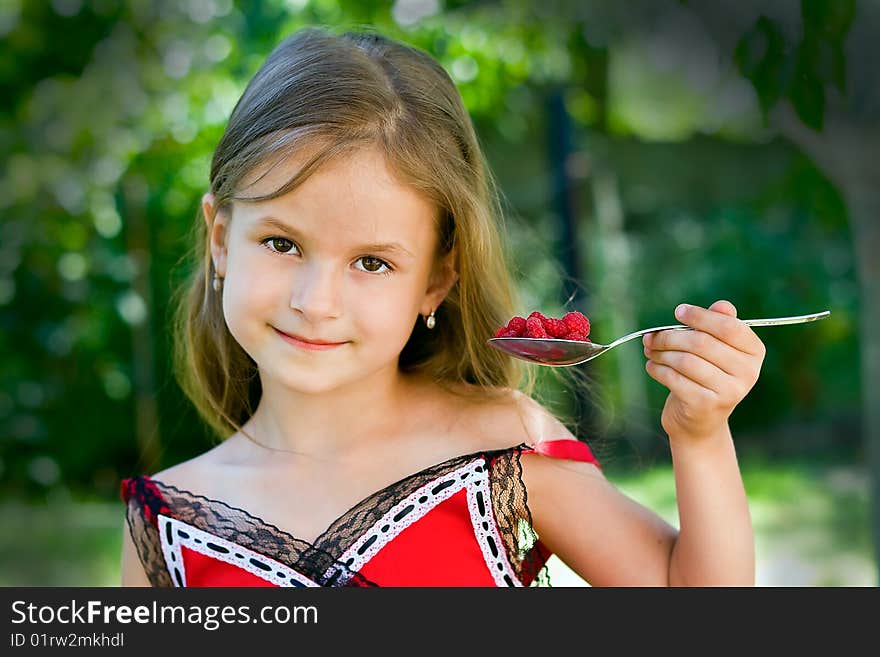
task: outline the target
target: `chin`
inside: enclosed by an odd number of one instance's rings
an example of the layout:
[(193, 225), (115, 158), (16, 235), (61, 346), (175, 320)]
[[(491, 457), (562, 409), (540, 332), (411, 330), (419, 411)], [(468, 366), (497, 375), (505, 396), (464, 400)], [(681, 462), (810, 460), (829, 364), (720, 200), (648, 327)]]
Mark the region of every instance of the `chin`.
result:
[(289, 371), (273, 377), (275, 384), (293, 392), (308, 394), (318, 394), (335, 388), (339, 384), (334, 380), (328, 380), (328, 377), (318, 375), (314, 371), (309, 375)]
[(313, 368), (310, 372), (301, 374), (288, 371), (283, 375), (275, 378), (275, 382), (285, 389), (299, 394), (316, 395), (327, 393), (344, 385), (347, 382), (335, 376), (323, 376), (314, 370), (318, 368)]

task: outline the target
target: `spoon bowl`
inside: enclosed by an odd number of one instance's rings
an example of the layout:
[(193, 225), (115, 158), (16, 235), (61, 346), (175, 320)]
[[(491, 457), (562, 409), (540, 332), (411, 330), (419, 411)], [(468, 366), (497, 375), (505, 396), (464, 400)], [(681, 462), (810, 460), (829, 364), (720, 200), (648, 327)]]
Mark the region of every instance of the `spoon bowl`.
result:
[[(649, 333), (665, 330), (695, 330), (691, 327), (679, 324), (644, 329), (621, 337), (608, 344), (552, 338), (536, 338), (520, 337), (492, 338), (487, 341), (490, 345), (518, 359), (537, 364), (554, 367), (565, 367), (584, 363), (619, 345)], [(794, 324), (816, 321), (830, 316), (830, 311), (826, 310), (818, 313), (787, 317), (740, 320), (746, 325), (755, 327)]]

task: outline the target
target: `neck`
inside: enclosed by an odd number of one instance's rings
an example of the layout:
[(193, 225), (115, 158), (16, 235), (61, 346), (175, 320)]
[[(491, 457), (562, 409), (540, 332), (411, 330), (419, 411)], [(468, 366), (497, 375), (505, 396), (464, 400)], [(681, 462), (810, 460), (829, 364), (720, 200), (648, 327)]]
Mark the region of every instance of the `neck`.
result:
[(371, 377), (368, 383), (362, 382), (323, 393), (312, 394), (295, 392), (263, 380), (263, 393), (257, 410), (243, 428), (260, 445), (272, 451), (285, 452), (325, 460), (337, 460), (343, 454), (363, 453), (367, 450), (387, 448), (394, 432), (399, 431), (406, 418), (402, 415), (403, 401), (412, 402), (417, 388), (416, 381), (398, 372), (395, 367), (394, 371)]

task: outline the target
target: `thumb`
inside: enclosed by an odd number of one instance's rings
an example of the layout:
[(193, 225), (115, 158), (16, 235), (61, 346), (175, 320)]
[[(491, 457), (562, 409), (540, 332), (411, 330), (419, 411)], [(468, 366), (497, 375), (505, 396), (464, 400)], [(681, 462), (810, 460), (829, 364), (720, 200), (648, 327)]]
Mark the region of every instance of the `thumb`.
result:
[(737, 309), (731, 302), (724, 300), (718, 300), (711, 305), (708, 309), (711, 311), (718, 312), (729, 316), (736, 317), (737, 315)]

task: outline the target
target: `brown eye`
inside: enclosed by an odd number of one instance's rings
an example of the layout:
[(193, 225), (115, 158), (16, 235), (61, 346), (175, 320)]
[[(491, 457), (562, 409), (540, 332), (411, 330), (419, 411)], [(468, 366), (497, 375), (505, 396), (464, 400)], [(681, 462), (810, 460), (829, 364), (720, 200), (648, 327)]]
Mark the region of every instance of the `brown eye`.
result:
[(378, 271), (381, 267), (383, 263), (379, 260), (375, 258), (370, 257), (366, 257), (361, 260), (365, 266), (365, 270), (373, 272)]
[(286, 254), (295, 246), (293, 242), (285, 238), (271, 237), (263, 240), (263, 244), (269, 245), (270, 250), (280, 253)]
[[(381, 274), (390, 273), (391, 269), (382, 259), (369, 256), (359, 258), (358, 262), (362, 263), (363, 271), (370, 273), (377, 273)], [(387, 271), (381, 271), (384, 266)]]

